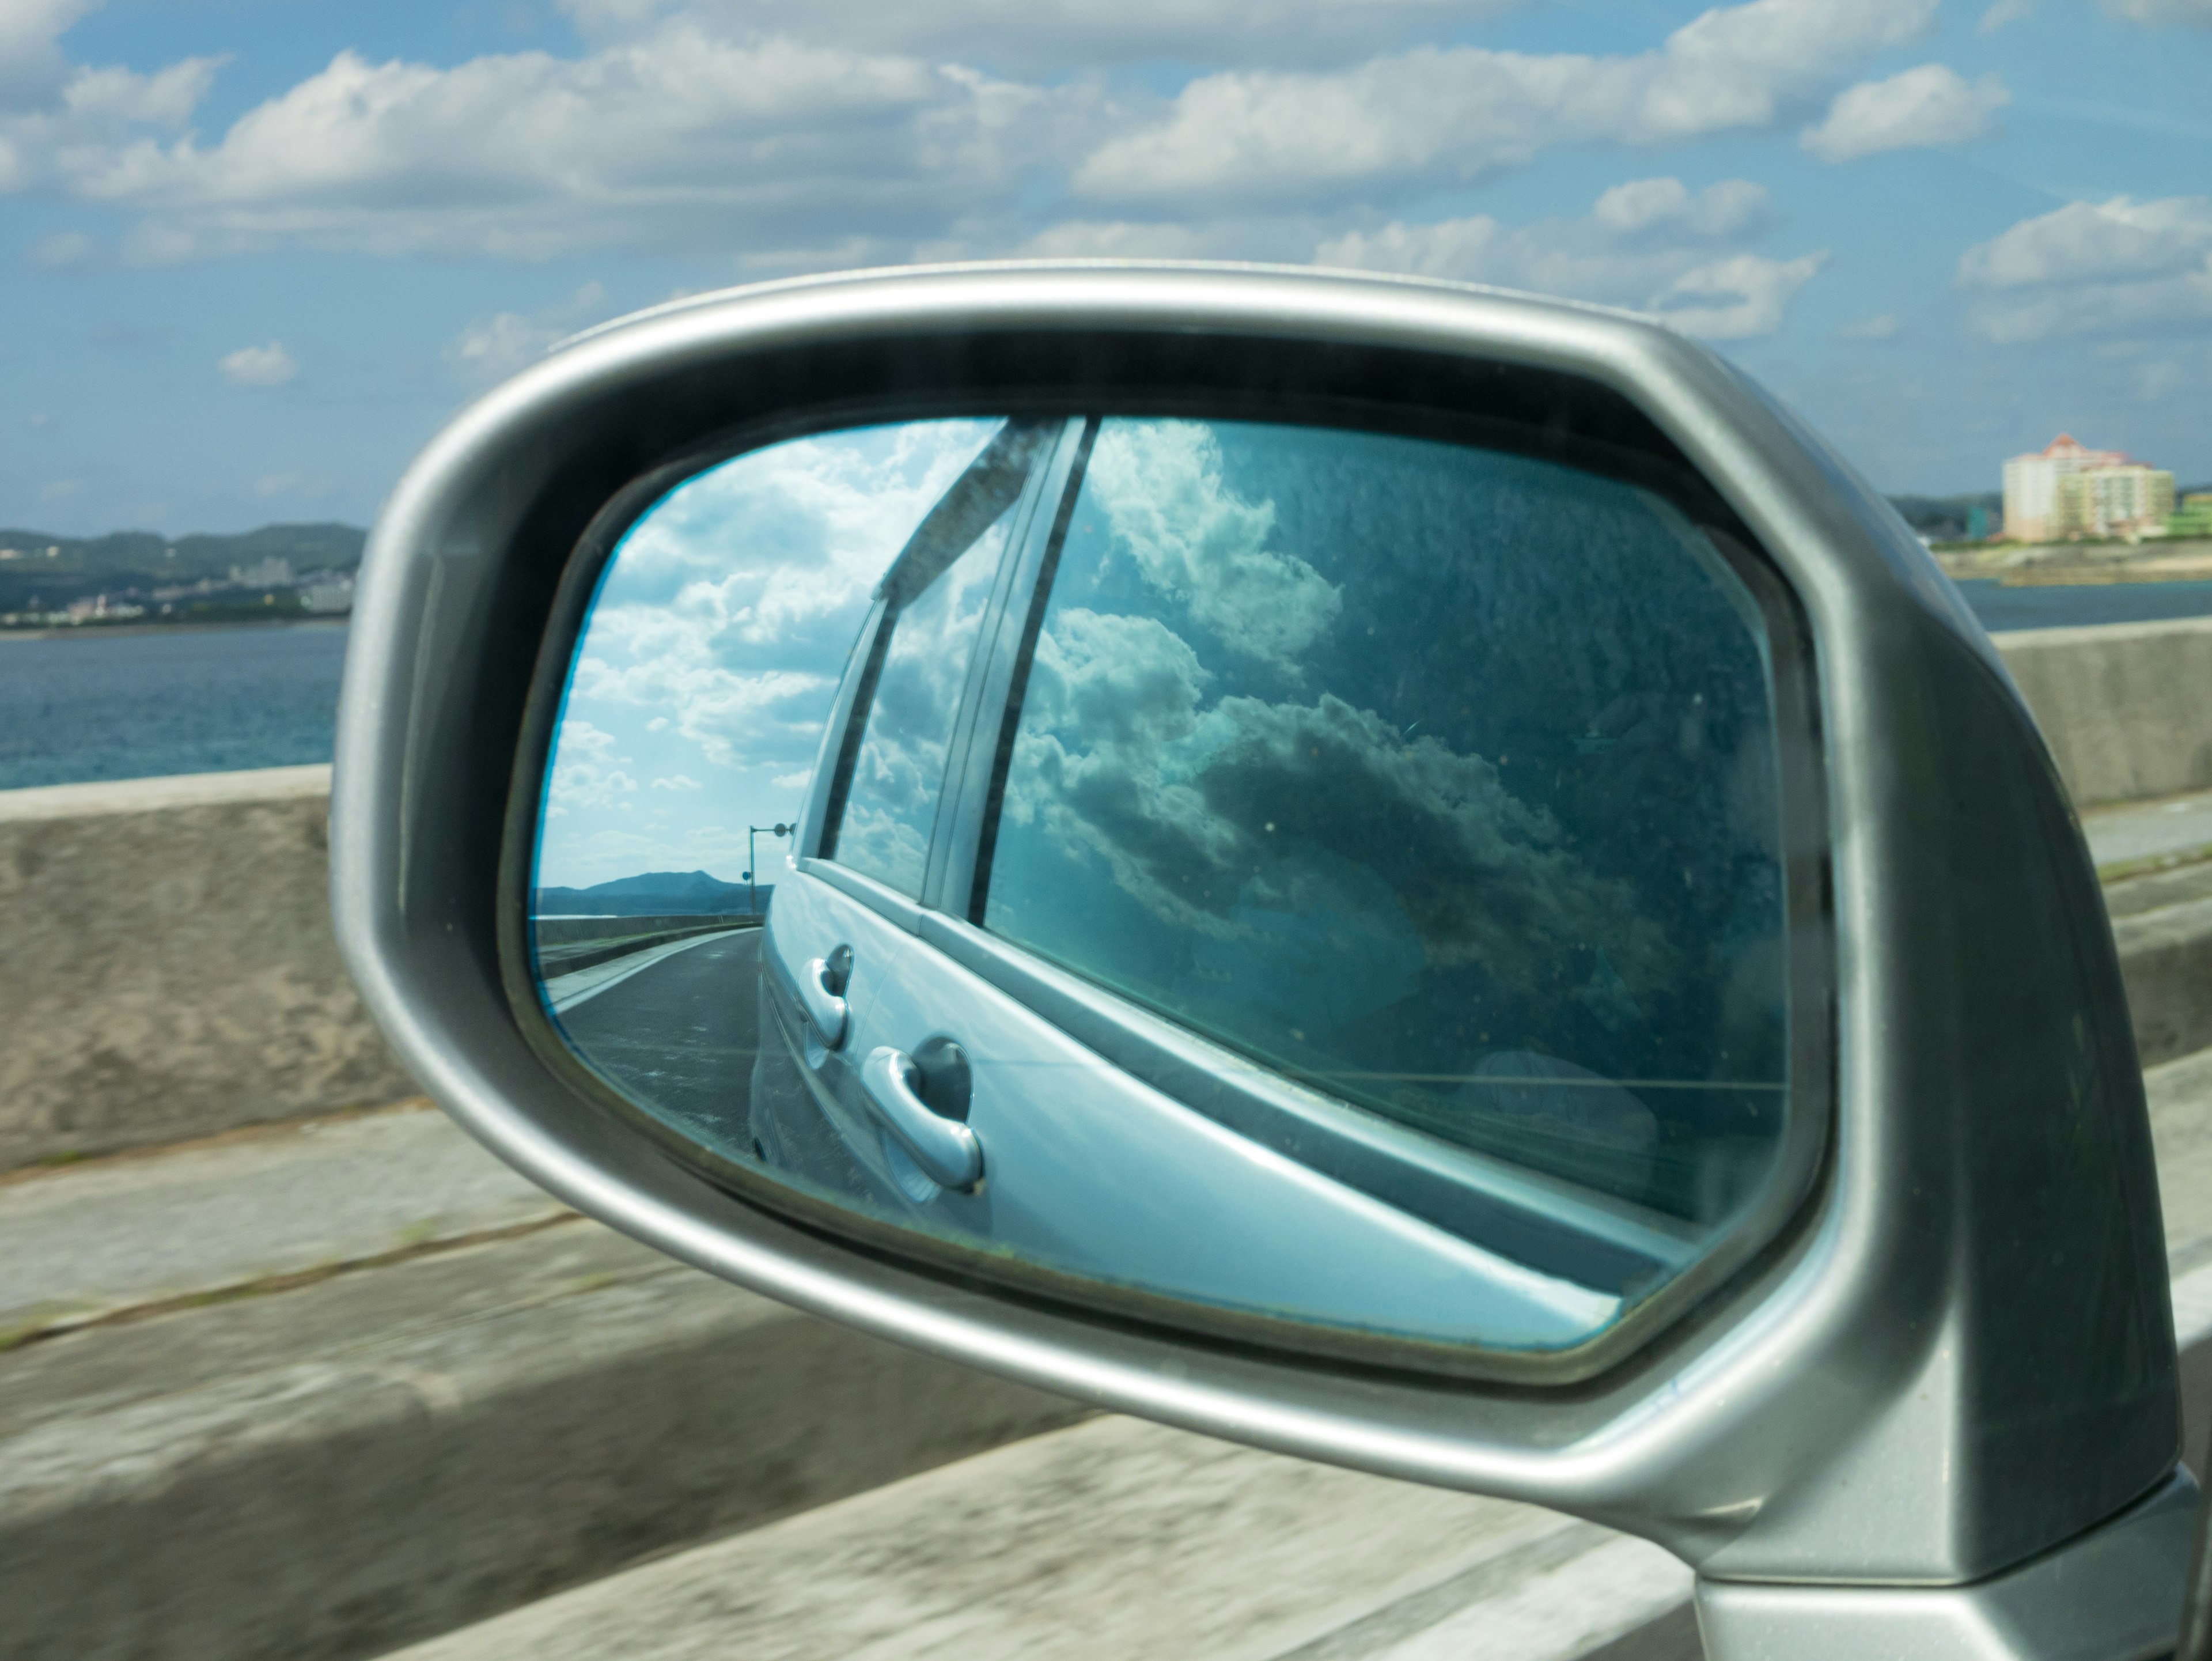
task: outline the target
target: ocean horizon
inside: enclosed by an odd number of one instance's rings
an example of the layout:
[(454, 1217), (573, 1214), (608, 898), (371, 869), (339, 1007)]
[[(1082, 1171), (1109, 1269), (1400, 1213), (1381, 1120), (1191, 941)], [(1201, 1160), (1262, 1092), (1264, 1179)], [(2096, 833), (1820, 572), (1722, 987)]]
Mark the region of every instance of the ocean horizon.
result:
[[(348, 626), (343, 619), (272, 624), (146, 626), (0, 636), (0, 789), (329, 762)], [(2212, 615), (2212, 581), (2006, 587), (1991, 580), (1970, 580), (1958, 584), (1978, 618), (1993, 632)]]

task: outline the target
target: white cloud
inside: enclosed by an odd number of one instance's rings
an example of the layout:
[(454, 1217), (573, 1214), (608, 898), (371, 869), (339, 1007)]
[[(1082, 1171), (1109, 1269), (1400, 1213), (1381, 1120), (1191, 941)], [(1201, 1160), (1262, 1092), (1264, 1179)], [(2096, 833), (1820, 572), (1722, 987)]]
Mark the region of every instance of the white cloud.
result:
[(1765, 228), (1771, 219), (1767, 192), (1746, 179), (1724, 180), (1692, 193), (1676, 178), (1632, 180), (1604, 192), (1587, 216), (1510, 228), (1487, 215), (1420, 226), (1394, 222), (1371, 233), (1352, 233), (1322, 245), (1314, 257), (1321, 264), (1456, 278), (1658, 313), (1680, 328), (1718, 338), (1735, 338), (1778, 328), (1789, 301), (1820, 266), (1823, 253), (1783, 262), (1740, 250), (1741, 243)]
[(702, 788), (698, 782), (681, 774), (667, 777), (653, 779), (651, 788), (657, 790), (664, 789), (674, 791), (696, 790)]
[(224, 379), (234, 386), (250, 387), (273, 387), (289, 381), (297, 374), (298, 363), (280, 342), (272, 340), (265, 345), (243, 347), (222, 357), (217, 366)]
[(1997, 113), (2010, 103), (2010, 94), (1997, 75), (1987, 74), (1971, 84), (1946, 65), (1929, 63), (1884, 80), (1853, 86), (1836, 96), (1824, 121), (1802, 134), (1803, 147), (1824, 161), (1839, 162), (1890, 150), (1958, 144), (1989, 135)]
[(480, 57), (450, 69), (340, 53), (325, 70), (241, 116), (217, 143), (142, 141), (85, 155), (70, 171), (78, 196), (143, 213), (161, 237), (149, 249), (170, 258), (265, 246), (283, 240), (372, 252), (453, 251), (532, 258), (608, 243), (778, 247), (830, 220), (871, 222), (886, 231), (934, 229), (1004, 187), (1038, 152), (1026, 123), (1041, 94), (958, 66), (808, 46), (784, 39), (733, 40), (681, 18), (573, 60), (537, 52)]
[(1994, 0), (1977, 23), (1977, 33), (1984, 35), (1993, 34), (2013, 24), (2025, 20), (2033, 14), (2035, 0)]
[(1561, 144), (1598, 142), (1656, 143), (1731, 130), (1768, 127), (1869, 54), (1917, 36), (1933, 18), (1936, 0), (1867, 0), (1845, 7), (1824, 0), (1753, 0), (1749, 4), (1710, 9), (1650, 52), (1611, 58), (1511, 53), (1473, 47), (1423, 47), (1333, 74), (1236, 71), (1206, 76), (1183, 88), (1164, 120), (1101, 144), (1076, 172), (1078, 192), (1111, 200), (1284, 197), (1330, 186), (1348, 190), (1392, 178), (1474, 177)]
[(58, 43), (61, 35), (98, 3), (98, 0), (10, 0), (0, 8), (0, 115), (16, 109), (37, 107), (64, 82), (70, 68)]
[(1958, 275), (1962, 287), (1980, 291), (1969, 311), (1972, 326), (1986, 338), (2001, 343), (2188, 322), (2212, 317), (2212, 197), (2170, 198), (2140, 202), (2122, 195), (2100, 204), (2077, 202), (2018, 223), (1961, 256)]
[(58, 269), (82, 263), (89, 259), (94, 251), (91, 239), (81, 232), (65, 231), (47, 234), (33, 245), (28, 256), (33, 264), (48, 269)]
[(1830, 255), (1825, 250), (1783, 262), (1746, 253), (1695, 268), (1678, 279), (1653, 300), (1652, 310), (1674, 326), (1706, 339), (1724, 340), (1753, 338), (1772, 333), (1780, 326), (1789, 304), (1800, 289), (1825, 265)]
[(447, 349), (447, 360), (459, 377), (471, 385), (489, 385), (512, 376), (582, 327), (603, 319), (607, 313), (605, 288), (594, 280), (581, 286), (565, 303), (529, 315), (507, 311), (467, 326)]
[(2154, 25), (2181, 23), (2212, 27), (2212, 0), (2103, 0), (2103, 9), (2111, 15), (2142, 24)]
[(1231, 651), (1285, 667), (1336, 618), (1340, 593), (1301, 557), (1268, 549), (1275, 520), (1273, 503), (1246, 502), (1224, 486), (1219, 442), (1207, 426), (1191, 423), (1115, 423), (1098, 441), (1087, 468), (1086, 484), (1148, 583), (1185, 603), (1194, 620), (1212, 631)]
[(40, 488), (37, 498), (43, 503), (56, 503), (70, 500), (82, 493), (83, 481), (73, 478), (65, 478), (52, 481)]
[(289, 496), (310, 498), (327, 494), (332, 487), (332, 481), (320, 476), (300, 472), (283, 472), (264, 475), (256, 479), (252, 488), (255, 495), (263, 497)]
[(122, 68), (74, 65), (61, 48), (61, 38), (99, 0), (5, 0), (0, 6), (0, 193), (70, 178), (72, 169), (88, 158), (100, 158), (139, 139), (147, 126), (179, 131), (205, 94), (222, 60), (216, 58), (185, 58), (148, 75)]
[(1875, 341), (1893, 338), (1901, 332), (1902, 322), (1894, 313), (1882, 313), (1844, 326), (1838, 332), (1838, 337), (1844, 339)]
[(1340, 61), (1346, 54), (1388, 49), (1423, 24), (1461, 26), (1514, 9), (1519, 0), (1272, 0), (1261, 27), (1243, 0), (1057, 0), (1047, 6), (1027, 0), (938, 0), (921, 6), (906, 0), (817, 0), (801, 8), (777, 0), (559, 0), (586, 38), (600, 44), (644, 34), (678, 11), (735, 33), (781, 32), (836, 49), (906, 52), (933, 61), (958, 60), (1008, 71), (1059, 73), (1073, 63), (1091, 66), (1134, 61), (1266, 64)]

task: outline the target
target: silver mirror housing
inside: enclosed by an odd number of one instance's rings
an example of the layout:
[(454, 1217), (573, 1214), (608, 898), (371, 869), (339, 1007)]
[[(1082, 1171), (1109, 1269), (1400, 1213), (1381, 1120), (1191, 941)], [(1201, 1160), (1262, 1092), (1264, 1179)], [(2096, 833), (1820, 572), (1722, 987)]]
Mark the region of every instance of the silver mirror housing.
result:
[[(2080, 831), (2030, 718), (1985, 638), (1903, 524), (1825, 445), (1707, 349), (1634, 316), (1446, 285), (1248, 268), (1079, 265), (945, 268), (771, 285), (666, 306), (581, 337), (459, 415), (411, 467), (386, 506), (364, 563), (344, 687), (332, 808), (333, 902), (342, 945), (369, 1006), (416, 1077), (476, 1137), (573, 1206), (702, 1269), (878, 1335), (1107, 1406), (1282, 1451), (1565, 1509), (1659, 1541), (1713, 1580), (1956, 1585), (1992, 1577), (2093, 1528), (2167, 1483), (2179, 1449), (2174, 1350), (2148, 1124), (2116, 960)], [(682, 1162), (549, 1062), (519, 1013), (501, 901), (516, 763), (562, 578), (596, 515), (639, 481), (733, 440), (890, 411), (922, 414), (1161, 399), (1262, 409), (1310, 399), (1480, 415), (1537, 383), (1605, 441), (1664, 447), (1723, 502), (1802, 616), (1823, 800), (1818, 916), (1792, 916), (1791, 941), (1826, 1001), (1822, 1143), (1773, 1226), (1690, 1307), (1589, 1376), (1553, 1383), (1446, 1377), (1206, 1337), (1036, 1295), (993, 1292), (926, 1261), (841, 1242)]]

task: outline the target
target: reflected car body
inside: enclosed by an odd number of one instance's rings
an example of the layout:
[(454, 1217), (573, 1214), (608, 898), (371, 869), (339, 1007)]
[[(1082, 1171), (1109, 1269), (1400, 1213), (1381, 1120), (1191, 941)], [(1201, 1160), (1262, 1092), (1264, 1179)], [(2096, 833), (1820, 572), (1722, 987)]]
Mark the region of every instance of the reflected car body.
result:
[[(846, 666), (798, 843), (769, 920), (747, 1148), (770, 1170), (885, 1224), (1039, 1269), (1232, 1312), (1534, 1356), (1575, 1350), (1691, 1266), (1765, 1184), (1781, 1157), (1790, 1081), (1771, 658), (1758, 602), (1717, 550), (1657, 495), (1534, 459), (1381, 436), (1182, 421), (1011, 420), (927, 514), (888, 574)], [(1572, 665), (1580, 698), (1496, 684), (1601, 605), (1563, 562), (1504, 597), (1467, 592), (1561, 538), (1610, 534), (1644, 575), (1613, 665)], [(1345, 542), (1380, 512), (1377, 487), (1423, 484), (1416, 467), (1473, 472), (1417, 529), (1463, 519), (1476, 491), (1495, 520), (1443, 596)], [(957, 1105), (937, 1098), (915, 1056), (956, 1043), (968, 1060)], [(1130, 1038), (1189, 1059), (1197, 1092), (1113, 1056)], [(948, 1118), (981, 1177), (951, 1180), (930, 1148)], [(1595, 835), (1625, 792), (1640, 809), (1636, 839)], [(1364, 821), (1321, 811), (1348, 792), (1372, 803)], [(1425, 600), (1448, 620), (1426, 633), (1406, 614)], [(1532, 531), (1516, 514), (1589, 520)], [(1330, 474), (1340, 502), (1296, 484)]]

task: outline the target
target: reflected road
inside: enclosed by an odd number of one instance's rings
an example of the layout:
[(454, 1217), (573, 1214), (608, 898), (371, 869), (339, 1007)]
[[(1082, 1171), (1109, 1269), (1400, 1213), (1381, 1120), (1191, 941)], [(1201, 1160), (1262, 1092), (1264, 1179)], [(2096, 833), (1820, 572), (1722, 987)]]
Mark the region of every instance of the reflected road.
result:
[(746, 929), (713, 938), (657, 961), (562, 1013), (557, 1019), (574, 1046), (594, 1068), (630, 1096), (724, 1146), (742, 1147), (757, 1037), (760, 930)]

